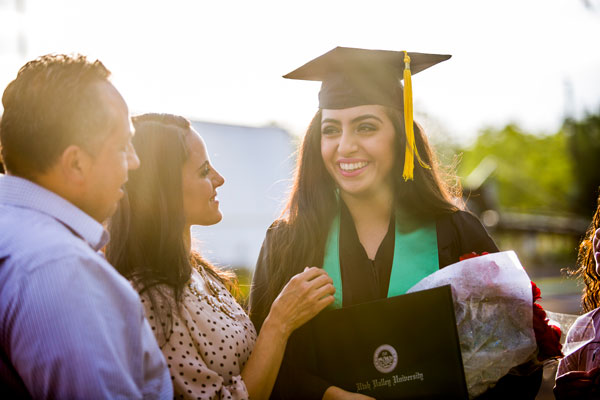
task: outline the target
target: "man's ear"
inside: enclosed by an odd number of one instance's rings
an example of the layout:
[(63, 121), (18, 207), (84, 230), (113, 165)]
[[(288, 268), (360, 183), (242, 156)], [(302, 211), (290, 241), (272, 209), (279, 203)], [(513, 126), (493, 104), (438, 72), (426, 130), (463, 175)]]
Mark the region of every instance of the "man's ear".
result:
[(79, 146), (75, 145), (70, 145), (64, 150), (59, 159), (60, 169), (65, 179), (66, 179), (70, 182), (80, 185), (85, 183), (87, 174), (93, 161), (91, 156), (83, 149)]

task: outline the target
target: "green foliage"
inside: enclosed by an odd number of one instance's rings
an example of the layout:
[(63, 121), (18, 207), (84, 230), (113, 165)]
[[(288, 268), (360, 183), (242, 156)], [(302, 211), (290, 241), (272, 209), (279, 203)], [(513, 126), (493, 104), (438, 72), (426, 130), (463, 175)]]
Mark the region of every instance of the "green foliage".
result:
[(522, 132), (515, 125), (508, 125), (503, 130), (487, 129), (482, 132), (472, 147), (464, 151), (458, 174), (465, 179), (484, 159), (495, 161), (496, 167), (492, 175), (500, 207), (522, 212), (565, 212), (570, 211), (571, 200), (575, 189), (573, 179), (573, 163), (568, 147), (567, 136), (563, 130), (553, 135), (540, 136)]
[(581, 121), (567, 120), (564, 125), (564, 129), (568, 136), (568, 145), (574, 161), (574, 174), (573, 179), (576, 184), (574, 193), (572, 206), (574, 211), (582, 215), (590, 216), (595, 213), (600, 182), (600, 164), (598, 161), (600, 158), (600, 115), (588, 115)]

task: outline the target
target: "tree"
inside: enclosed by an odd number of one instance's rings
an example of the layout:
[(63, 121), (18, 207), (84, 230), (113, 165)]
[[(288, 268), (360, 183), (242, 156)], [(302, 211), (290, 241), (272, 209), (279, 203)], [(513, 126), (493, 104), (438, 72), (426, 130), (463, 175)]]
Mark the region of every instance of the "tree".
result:
[(567, 134), (568, 140), (568, 147), (573, 160), (573, 180), (575, 184), (574, 192), (572, 197), (571, 208), (574, 212), (586, 216), (591, 217), (594, 213), (596, 209), (596, 202), (600, 181), (600, 114), (589, 114), (581, 121), (575, 121), (571, 119), (567, 119), (564, 124), (563, 129)]
[(522, 212), (541, 212), (545, 213), (566, 212), (571, 211), (571, 199), (576, 188), (572, 178), (573, 165), (567, 144), (567, 136), (563, 130), (555, 134), (542, 136), (524, 133), (516, 125), (508, 125), (501, 130), (489, 129), (483, 130), (472, 147), (464, 151), (462, 161), (458, 172), (461, 177), (466, 177), (485, 159), (493, 159), (496, 163), (494, 174), (497, 189), (499, 206), (504, 209)]

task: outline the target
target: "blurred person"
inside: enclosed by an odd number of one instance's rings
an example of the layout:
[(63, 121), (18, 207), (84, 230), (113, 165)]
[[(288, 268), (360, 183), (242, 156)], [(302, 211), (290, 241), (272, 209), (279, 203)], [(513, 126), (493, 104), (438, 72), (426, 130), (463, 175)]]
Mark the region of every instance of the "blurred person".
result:
[[(347, 307), (403, 294), (423, 278), (445, 266), (458, 262), (461, 256), (468, 253), (498, 252), (498, 248), (478, 219), (460, 204), (460, 188), (450, 173), (443, 175), (423, 129), (412, 120), (412, 101), (409, 90), (403, 90), (402, 79), (409, 88), (408, 63), (413, 75), (451, 57), (446, 55), (398, 52), (337, 47), (283, 77), (322, 82), (319, 98), (319, 109), (309, 126), (300, 148), (294, 183), (282, 215), (268, 230), (256, 265), (250, 297), (250, 317), (259, 331), (270, 305), (289, 278), (303, 269), (305, 265), (316, 265), (326, 270), (334, 280), (336, 308)], [(315, 348), (311, 338), (293, 334), (274, 393), (277, 397), (287, 399), (319, 399), (366, 398), (363, 394), (347, 392), (310, 371), (316, 370)], [(530, 376), (507, 375), (481, 398), (505, 398), (516, 394), (521, 398), (534, 398), (541, 384), (541, 369)]]
[(270, 395), (289, 336), (295, 329), (333, 302), (333, 287), (330, 279), (322, 269), (310, 268), (294, 276), (274, 301), (258, 337), (250, 319), (228, 290), (235, 286), (232, 276), (214, 267), (192, 248), (191, 225), (211, 226), (222, 220), (216, 191), (225, 181), (210, 162), (206, 145), (187, 119), (169, 114), (146, 114), (133, 118), (136, 134), (133, 141), (142, 166), (131, 174), (117, 212), (108, 224), (112, 239), (107, 248), (107, 258), (121, 274), (130, 279), (139, 292), (152, 328), (170, 368), (176, 398), (203, 399), (266, 399)]
[[(600, 195), (597, 201), (597, 208), (586, 234), (579, 246), (577, 261), (579, 267), (576, 272), (582, 279), (585, 285), (582, 300), (584, 314), (577, 319), (567, 334), (566, 343), (587, 341), (587, 343), (562, 359), (559, 364), (557, 371), (554, 392), (556, 399), (569, 399), (573, 398), (590, 399), (600, 399)], [(590, 332), (594, 332), (594, 337), (591, 341), (584, 338)]]
[(172, 397), (172, 386), (165, 360), (153, 336), (136, 293), (98, 251), (107, 243), (108, 235), (101, 223), (116, 210), (129, 169), (135, 169), (140, 163), (131, 144), (132, 130), (127, 104), (109, 80), (110, 73), (100, 61), (90, 61), (83, 55), (43, 55), (25, 64), (5, 89), (2, 99), (4, 109), (0, 129), (1, 154), (7, 174), (0, 177), (0, 318), (0, 392), (8, 398), (31, 398), (88, 399), (125, 398), (132, 399)]

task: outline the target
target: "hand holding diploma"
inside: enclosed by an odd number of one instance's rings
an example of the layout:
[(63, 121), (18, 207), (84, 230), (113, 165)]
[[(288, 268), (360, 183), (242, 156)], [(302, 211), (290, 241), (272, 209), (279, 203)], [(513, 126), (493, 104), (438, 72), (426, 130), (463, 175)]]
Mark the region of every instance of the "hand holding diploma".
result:
[(376, 400), (372, 397), (368, 396), (358, 393), (349, 392), (334, 386), (330, 386), (326, 391), (323, 396), (323, 400)]

